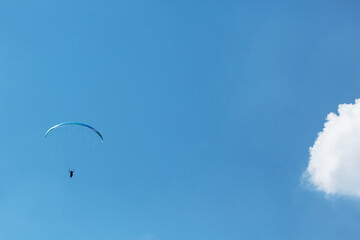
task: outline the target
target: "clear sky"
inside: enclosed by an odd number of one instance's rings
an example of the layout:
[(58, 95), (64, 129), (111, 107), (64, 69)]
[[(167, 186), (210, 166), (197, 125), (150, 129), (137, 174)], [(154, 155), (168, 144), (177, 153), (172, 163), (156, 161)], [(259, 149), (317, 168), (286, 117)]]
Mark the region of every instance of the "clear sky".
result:
[[(246, 1), (105, 1), (0, 1), (0, 100), (2, 135), (0, 139), (0, 239), (21, 240), (64, 239), (155, 240), (322, 239), (360, 239), (360, 200), (343, 198), (327, 198), (324, 194), (312, 191), (301, 185), (301, 176), (308, 164), (310, 147), (323, 127), (326, 114), (336, 110), (339, 103), (350, 103), (360, 96), (360, 4), (356, 1), (327, 0), (281, 1), (250, 0)], [(52, 125), (65, 121), (85, 122), (97, 128), (104, 135), (104, 142), (84, 154), (86, 158), (70, 180), (63, 159), (47, 143), (43, 133)]]

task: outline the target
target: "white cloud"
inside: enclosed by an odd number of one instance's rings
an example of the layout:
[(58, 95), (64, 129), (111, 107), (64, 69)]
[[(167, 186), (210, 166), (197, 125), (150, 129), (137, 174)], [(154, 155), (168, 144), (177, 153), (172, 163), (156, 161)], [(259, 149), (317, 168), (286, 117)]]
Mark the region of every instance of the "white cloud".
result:
[(304, 175), (309, 182), (318, 190), (325, 192), (326, 194), (333, 195), (337, 194), (342, 195), (360, 197), (360, 99), (356, 99), (355, 104), (341, 104), (338, 108), (338, 115), (334, 113), (329, 113), (323, 129), (319, 134), (314, 144), (310, 149), (310, 158), (307, 170)]

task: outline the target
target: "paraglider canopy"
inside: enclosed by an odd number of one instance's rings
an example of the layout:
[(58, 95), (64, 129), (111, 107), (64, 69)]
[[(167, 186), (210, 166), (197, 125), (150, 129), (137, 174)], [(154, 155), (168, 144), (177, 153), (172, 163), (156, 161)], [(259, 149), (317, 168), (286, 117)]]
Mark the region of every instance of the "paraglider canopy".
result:
[(103, 142), (103, 138), (100, 132), (91, 126), (83, 123), (75, 122), (63, 122), (65, 123), (61, 123), (54, 126), (47, 130), (46, 134), (45, 132), (45, 137), (52, 131), (57, 128), (61, 127), (66, 126), (76, 125), (88, 128), (94, 132), (100, 137), (102, 142)]

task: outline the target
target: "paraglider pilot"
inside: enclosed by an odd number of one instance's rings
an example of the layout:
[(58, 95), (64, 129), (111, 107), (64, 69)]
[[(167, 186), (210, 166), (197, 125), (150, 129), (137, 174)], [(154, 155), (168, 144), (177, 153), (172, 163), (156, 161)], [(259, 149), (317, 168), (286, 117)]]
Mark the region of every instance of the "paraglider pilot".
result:
[(74, 177), (73, 176), (74, 170), (70, 170), (69, 168), (70, 178)]

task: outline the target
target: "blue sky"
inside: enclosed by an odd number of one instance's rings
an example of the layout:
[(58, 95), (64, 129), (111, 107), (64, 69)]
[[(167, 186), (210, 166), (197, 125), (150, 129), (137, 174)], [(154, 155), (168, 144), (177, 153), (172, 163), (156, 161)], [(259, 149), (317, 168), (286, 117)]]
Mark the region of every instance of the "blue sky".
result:
[[(322, 128), (327, 114), (337, 109), (338, 104), (352, 102), (360, 96), (360, 56), (359, 3), (355, 1), (257, 1), (0, 1), (0, 103), (2, 132), (0, 158), (0, 238), (9, 240), (74, 239), (172, 240), (183, 239), (359, 239), (360, 205), (357, 199), (331, 198), (301, 186), (300, 179), (309, 161), (309, 148)], [(69, 179), (67, 170), (59, 156), (47, 143), (44, 134), (49, 127), (63, 121), (85, 122), (97, 128), (104, 135), (104, 143), (83, 154), (87, 160), (76, 171), (73, 179)]]

